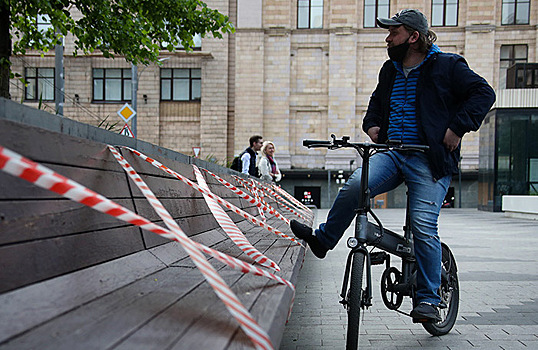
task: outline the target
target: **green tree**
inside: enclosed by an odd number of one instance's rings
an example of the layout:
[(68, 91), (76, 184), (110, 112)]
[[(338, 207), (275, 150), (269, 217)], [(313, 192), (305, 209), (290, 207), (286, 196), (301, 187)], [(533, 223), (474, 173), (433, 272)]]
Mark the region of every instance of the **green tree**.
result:
[[(187, 50), (194, 45), (193, 36), (198, 33), (204, 36), (209, 33), (218, 38), (234, 29), (228, 17), (215, 10), (208, 8), (204, 2), (199, 0), (0, 0), (0, 96), (9, 98), (10, 58), (12, 54), (24, 54), (28, 48), (44, 52), (51, 50), (65, 36), (69, 33), (75, 37), (75, 53), (87, 54), (99, 49), (105, 57), (123, 56), (126, 60), (135, 64), (148, 64), (158, 60), (161, 43), (167, 42), (167, 49), (171, 51), (181, 43)], [(52, 27), (45, 31), (39, 31), (36, 24), (38, 15), (47, 15)], [(74, 7), (82, 13), (82, 19), (73, 19), (70, 12)]]

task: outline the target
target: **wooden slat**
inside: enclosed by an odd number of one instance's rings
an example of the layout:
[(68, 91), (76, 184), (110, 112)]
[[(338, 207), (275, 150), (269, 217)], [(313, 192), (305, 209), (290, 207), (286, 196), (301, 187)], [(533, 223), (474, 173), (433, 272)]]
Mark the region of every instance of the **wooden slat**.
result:
[[(69, 178), (98, 193), (110, 198), (131, 198), (125, 175), (122, 170), (117, 168), (118, 172), (61, 165), (42, 163), (43, 165), (48, 167), (59, 174)], [(28, 199), (48, 199), (53, 198), (60, 199), (62, 197), (53, 192), (39, 188), (35, 185), (2, 172), (0, 175), (0, 200), (7, 199), (13, 200)]]
[(141, 238), (140, 231), (137, 227), (130, 226), (120, 228), (98, 231), (75, 235), (41, 240), (18, 244), (4, 246), (0, 247), (0, 281), (0, 292), (4, 292), (50, 278), (127, 255), (144, 249)]
[[(133, 168), (140, 174), (171, 178), (172, 179), (176, 179), (175, 177), (156, 167), (126, 149), (120, 148), (120, 152)], [(191, 165), (185, 162), (169, 159), (162, 155), (158, 154), (145, 152), (143, 149), (139, 151), (152, 159), (156, 160), (170, 169), (177, 172), (193, 181), (195, 180)]]
[[(147, 312), (146, 301), (153, 302), (153, 307), (159, 306), (154, 303), (154, 298), (149, 296), (156, 291), (162, 291), (158, 296), (162, 303), (158, 309), (165, 309), (168, 305), (192, 290), (195, 285), (200, 283), (202, 277), (192, 269), (168, 268), (139, 281), (93, 301), (55, 319), (33, 329), (21, 336), (13, 339), (1, 347), (7, 349), (35, 348), (44, 349), (74, 349), (78, 348), (91, 349), (100, 349), (107, 348), (101, 343), (107, 340), (109, 346), (111, 341), (116, 341), (127, 335), (123, 328), (129, 321), (125, 317), (134, 317), (128, 312), (137, 312), (136, 307), (149, 318), (154, 317), (154, 311)], [(134, 320), (140, 323), (140, 313)], [(99, 328), (101, 324), (106, 325), (105, 329)], [(100, 332), (94, 333), (97, 329)], [(111, 318), (114, 322), (110, 323)]]
[(10, 149), (37, 162), (43, 163), (58, 164), (97, 169), (106, 170), (116, 170), (121, 171), (121, 167), (117, 163), (104, 144), (82, 138), (61, 134), (47, 130), (2, 119), (0, 119), (0, 145)]
[[(12, 243), (29, 241), (75, 234), (110, 228), (127, 226), (126, 223), (108, 215), (96, 211), (83, 205), (67, 199), (49, 199), (41, 200), (0, 201), (0, 210), (2, 217), (0, 221), (0, 245)], [(117, 203), (131, 210), (134, 208), (131, 199), (116, 199)]]

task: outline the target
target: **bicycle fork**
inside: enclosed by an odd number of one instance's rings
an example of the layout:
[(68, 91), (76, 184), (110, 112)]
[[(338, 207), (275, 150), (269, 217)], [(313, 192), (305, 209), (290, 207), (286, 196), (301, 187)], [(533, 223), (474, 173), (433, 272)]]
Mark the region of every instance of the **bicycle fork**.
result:
[[(372, 304), (371, 273), (371, 267), (370, 256), (367, 250), (364, 245), (353, 247), (348, 255), (345, 271), (343, 283), (340, 296), (342, 298), (340, 302), (345, 308), (347, 305), (347, 294), (349, 282), (350, 272), (353, 258), (365, 258), (366, 260), (366, 276), (365, 280), (366, 286), (363, 294), (361, 300), (361, 307), (369, 308)], [(359, 256), (355, 257), (356, 253), (360, 253), (360, 257)], [(349, 245), (349, 241), (353, 239), (352, 236), (348, 241), (348, 247)]]
[(349, 284), (349, 280), (351, 272), (352, 261), (356, 258), (365, 259), (365, 268), (366, 272), (364, 293), (361, 298), (361, 308), (367, 308), (372, 306), (372, 289), (371, 266), (386, 263), (388, 269), (390, 265), (390, 255), (384, 252), (377, 252), (371, 253), (367, 250), (366, 241), (366, 233), (368, 222), (366, 215), (358, 215), (357, 218), (356, 237), (349, 237), (347, 243), (348, 246), (351, 250), (348, 255), (341, 292), (340, 296), (342, 298), (340, 302), (345, 308), (347, 305), (347, 293)]

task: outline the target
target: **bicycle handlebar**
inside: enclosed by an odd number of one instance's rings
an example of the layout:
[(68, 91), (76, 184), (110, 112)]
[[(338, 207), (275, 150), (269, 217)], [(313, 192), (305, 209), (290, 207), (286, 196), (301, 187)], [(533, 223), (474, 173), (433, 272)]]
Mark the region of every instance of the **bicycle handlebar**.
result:
[(385, 144), (372, 143), (368, 142), (355, 143), (349, 142), (349, 136), (343, 136), (342, 139), (337, 139), (333, 133), (331, 136), (332, 140), (303, 140), (303, 146), (310, 148), (326, 148), (330, 149), (347, 148), (354, 148), (358, 150), (372, 149), (377, 150), (384, 150), (382, 149), (391, 150), (414, 151), (424, 152), (428, 150), (430, 146), (422, 145), (403, 144), (400, 142), (395, 142), (390, 140)]
[(309, 140), (303, 140), (303, 146), (310, 148), (317, 147), (326, 147), (330, 145), (331, 145), (331, 141), (310, 140)]

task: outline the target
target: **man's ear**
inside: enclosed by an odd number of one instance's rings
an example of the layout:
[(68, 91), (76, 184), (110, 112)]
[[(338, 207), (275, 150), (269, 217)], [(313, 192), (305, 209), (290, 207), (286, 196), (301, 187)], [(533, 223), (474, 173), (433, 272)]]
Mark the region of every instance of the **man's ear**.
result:
[(414, 31), (411, 35), (410, 40), (409, 38), (409, 43), (412, 44), (418, 41), (418, 40), (420, 36), (419, 32), (418, 31)]

